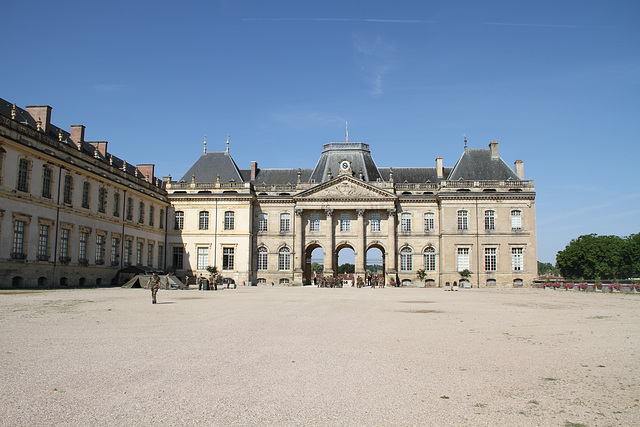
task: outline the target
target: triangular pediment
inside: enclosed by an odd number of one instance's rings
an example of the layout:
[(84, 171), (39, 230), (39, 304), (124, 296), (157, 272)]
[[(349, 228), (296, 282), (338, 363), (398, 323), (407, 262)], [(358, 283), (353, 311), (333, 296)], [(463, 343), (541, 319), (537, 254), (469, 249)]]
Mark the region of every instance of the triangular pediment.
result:
[(396, 199), (397, 195), (347, 175), (338, 177), (297, 194), (294, 198), (296, 200), (338, 200), (353, 201), (376, 200), (380, 201), (385, 200), (391, 201)]

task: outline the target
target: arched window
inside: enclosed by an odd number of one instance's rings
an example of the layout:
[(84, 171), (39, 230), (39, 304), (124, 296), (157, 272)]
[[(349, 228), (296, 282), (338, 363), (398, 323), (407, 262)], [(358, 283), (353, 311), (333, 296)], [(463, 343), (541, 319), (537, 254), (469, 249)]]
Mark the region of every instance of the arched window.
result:
[(182, 230), (184, 225), (184, 212), (180, 211), (176, 211), (175, 214), (175, 218), (174, 229), (178, 230)]
[(465, 210), (461, 210), (459, 211), (458, 212), (458, 230), (467, 230), (468, 228), (468, 212)]
[(427, 271), (435, 271), (436, 269), (436, 252), (435, 248), (431, 247), (427, 247), (424, 251), (424, 269)]
[(409, 213), (402, 213), (401, 216), (401, 231), (404, 232), (410, 232), (411, 230), (411, 214)]
[(90, 193), (91, 187), (90, 189), (90, 184), (88, 181), (84, 181), (83, 184), (82, 195), (82, 199), (81, 206), (86, 209), (89, 209), (90, 205)]
[(486, 210), (485, 213), (485, 230), (495, 230), (495, 211), (491, 210)]
[(402, 249), (400, 253), (401, 257), (401, 271), (412, 271), (413, 267), (412, 266), (412, 252), (411, 248), (406, 247)]
[(290, 249), (286, 247), (284, 247), (279, 250), (278, 257), (278, 269), (282, 271), (285, 270), (290, 270), (291, 268), (290, 257)]
[(511, 226), (512, 230), (522, 230), (521, 211), (519, 210), (512, 210), (511, 213)]
[(51, 188), (52, 190), (52, 177), (53, 173), (51, 167), (47, 165), (44, 165), (42, 171), (42, 190), (41, 194), (43, 198), (51, 199), (52, 195)]
[(435, 228), (434, 213), (432, 212), (428, 212), (424, 214), (424, 231), (427, 232), (433, 231)]
[(224, 216), (224, 230), (234, 230), (235, 226), (235, 219), (234, 212), (232, 211), (225, 211)]
[(199, 214), (199, 230), (208, 230), (209, 226), (209, 212), (207, 211), (200, 211)]
[(268, 268), (268, 251), (266, 247), (259, 247), (257, 253), (257, 269), (260, 270), (267, 270)]

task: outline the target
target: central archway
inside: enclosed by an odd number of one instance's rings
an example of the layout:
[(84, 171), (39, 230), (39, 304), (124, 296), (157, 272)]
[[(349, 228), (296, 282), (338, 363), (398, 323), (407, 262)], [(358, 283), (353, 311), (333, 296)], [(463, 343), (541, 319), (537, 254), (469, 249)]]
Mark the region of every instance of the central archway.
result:
[(316, 277), (317, 273), (321, 274), (324, 269), (324, 249), (318, 242), (312, 242), (305, 248), (305, 261), (304, 268), (303, 285), (308, 285), (315, 284), (314, 278)]
[(334, 256), (335, 275), (340, 277), (344, 286), (349, 286), (355, 282), (355, 250), (353, 245), (345, 240), (336, 245)]
[(376, 277), (380, 280), (384, 281), (386, 268), (385, 259), (385, 249), (380, 243), (372, 243), (367, 249), (365, 256), (365, 263), (367, 271), (367, 275), (366, 284), (369, 285), (372, 278)]

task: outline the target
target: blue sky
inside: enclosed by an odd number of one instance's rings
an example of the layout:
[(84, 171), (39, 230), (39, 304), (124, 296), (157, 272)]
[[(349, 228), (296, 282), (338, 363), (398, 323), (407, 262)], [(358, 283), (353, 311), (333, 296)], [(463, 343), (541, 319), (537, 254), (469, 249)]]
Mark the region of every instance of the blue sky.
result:
[(516, 159), (524, 160), (526, 178), (535, 180), (537, 195), (538, 259), (555, 263), (555, 254), (577, 236), (588, 233), (626, 235), (640, 232), (640, 180), (637, 167), (640, 150), (640, 1), (628, 1), (330, 1), (134, 1), (56, 1), (9, 2), (2, 7), (3, 35), (0, 97), (20, 106), (51, 104), (54, 124), (68, 130), (73, 123), (86, 125), (86, 140), (109, 140), (109, 151), (131, 163), (155, 163), (157, 176), (181, 177), (201, 153), (205, 133), (210, 151), (225, 149), (226, 134), (230, 134), (231, 153), (240, 168), (248, 168), (253, 159), (262, 167), (314, 167), (324, 143), (345, 140), (345, 121), (349, 121), (349, 140), (369, 143), (378, 167), (434, 166), (436, 156), (443, 156), (445, 166), (453, 166), (462, 154), (464, 133), (471, 148), (486, 148), (491, 140), (498, 140), (501, 157), (511, 166)]

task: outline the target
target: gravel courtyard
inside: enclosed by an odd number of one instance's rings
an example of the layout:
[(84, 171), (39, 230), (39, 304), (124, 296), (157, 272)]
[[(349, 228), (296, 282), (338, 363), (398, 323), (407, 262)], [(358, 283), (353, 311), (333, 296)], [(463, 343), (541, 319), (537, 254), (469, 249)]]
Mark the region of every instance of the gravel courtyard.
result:
[(65, 425), (217, 425), (376, 426), (401, 425), (474, 426), (510, 425), (593, 426), (640, 425), (640, 295), (550, 291), (534, 289), (477, 289), (446, 292), (441, 289), (381, 288), (245, 287), (206, 292), (193, 289), (158, 292), (159, 304), (151, 305), (150, 290), (121, 288), (42, 291), (0, 291), (0, 424), (4, 426)]

